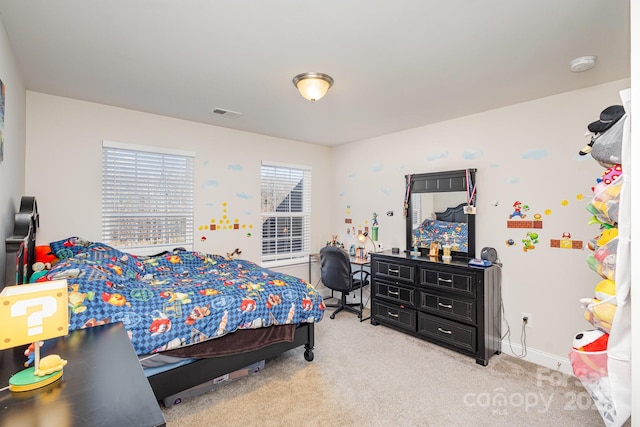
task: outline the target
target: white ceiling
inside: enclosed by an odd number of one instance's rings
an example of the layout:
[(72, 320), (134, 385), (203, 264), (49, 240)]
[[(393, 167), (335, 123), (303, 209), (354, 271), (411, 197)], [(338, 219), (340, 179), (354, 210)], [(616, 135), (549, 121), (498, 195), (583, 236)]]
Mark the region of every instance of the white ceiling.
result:
[[(333, 146), (624, 78), (630, 77), (629, 0), (335, 0), (313, 1), (291, 0), (0, 0), (0, 11), (27, 90), (63, 96), (288, 139)], [(314, 104), (300, 97), (291, 81), (295, 75), (310, 70), (329, 74), (336, 80), (326, 97)], [(585, 55), (597, 55), (598, 63), (590, 72), (574, 73), (569, 70), (570, 59)], [(240, 117), (228, 118), (211, 115), (213, 107), (242, 112)]]

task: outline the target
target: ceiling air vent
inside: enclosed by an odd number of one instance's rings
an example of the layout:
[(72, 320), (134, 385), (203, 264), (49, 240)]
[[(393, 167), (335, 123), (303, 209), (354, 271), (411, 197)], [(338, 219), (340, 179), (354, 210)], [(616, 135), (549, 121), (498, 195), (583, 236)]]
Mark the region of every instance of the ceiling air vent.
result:
[(224, 109), (220, 108), (214, 108), (211, 112), (212, 115), (228, 118), (236, 118), (242, 115), (242, 113)]

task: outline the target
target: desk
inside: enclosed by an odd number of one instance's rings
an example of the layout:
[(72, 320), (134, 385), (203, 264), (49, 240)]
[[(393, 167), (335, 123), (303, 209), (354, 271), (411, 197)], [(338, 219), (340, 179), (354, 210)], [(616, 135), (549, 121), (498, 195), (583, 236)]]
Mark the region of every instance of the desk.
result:
[[(355, 266), (359, 266), (359, 269), (354, 272), (360, 271), (362, 278), (364, 271), (364, 267), (370, 267), (371, 265), (370, 257), (366, 257), (366, 258), (350, 256), (350, 260), (351, 264)], [(361, 314), (364, 310), (363, 297), (363, 290), (364, 286), (360, 286), (360, 300)], [(365, 318), (360, 315), (360, 322), (370, 319), (370, 316)], [(371, 282), (369, 279), (369, 283), (371, 286)]]
[(56, 353), (68, 361), (61, 379), (47, 386), (32, 391), (16, 393), (6, 389), (10, 376), (24, 368), (23, 364), (26, 359), (22, 353), (26, 346), (0, 351), (0, 407), (0, 426), (53, 426), (57, 427), (78, 426), (166, 426), (165, 420), (124, 328), (120, 322), (71, 332), (68, 336), (47, 341), (43, 351), (47, 354)]

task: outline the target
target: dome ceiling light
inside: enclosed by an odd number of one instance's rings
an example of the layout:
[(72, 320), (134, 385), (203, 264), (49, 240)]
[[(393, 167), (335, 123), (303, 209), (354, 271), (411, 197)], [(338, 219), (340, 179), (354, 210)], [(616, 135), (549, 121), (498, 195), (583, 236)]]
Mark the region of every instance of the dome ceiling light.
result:
[(305, 73), (299, 74), (293, 78), (293, 83), (299, 91), (302, 96), (308, 100), (314, 102), (324, 97), (328, 90), (334, 83), (333, 78), (326, 74), (314, 72), (309, 72)]

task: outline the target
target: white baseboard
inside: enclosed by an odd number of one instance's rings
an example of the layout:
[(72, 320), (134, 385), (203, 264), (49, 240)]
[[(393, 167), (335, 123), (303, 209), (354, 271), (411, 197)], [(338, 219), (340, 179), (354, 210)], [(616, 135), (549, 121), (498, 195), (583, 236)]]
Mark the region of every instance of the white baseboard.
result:
[(550, 369), (556, 370), (564, 374), (571, 375), (573, 376), (573, 371), (570, 362), (568, 358), (561, 358), (556, 355), (528, 347), (526, 350), (526, 356), (522, 357), (523, 351), (523, 347), (519, 344), (512, 343), (510, 347), (508, 340), (502, 340), (502, 352), (509, 355), (520, 358), (529, 362), (537, 364)]

